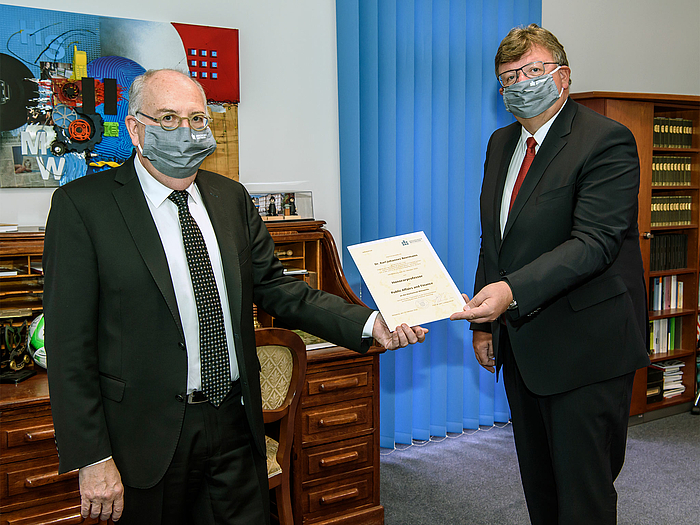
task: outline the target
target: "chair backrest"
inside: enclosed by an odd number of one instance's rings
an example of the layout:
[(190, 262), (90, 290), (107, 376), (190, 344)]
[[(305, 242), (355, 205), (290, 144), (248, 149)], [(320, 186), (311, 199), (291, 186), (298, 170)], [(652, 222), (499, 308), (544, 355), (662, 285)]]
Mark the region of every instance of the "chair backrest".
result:
[(297, 334), (289, 330), (277, 328), (256, 329), (256, 345), (261, 368), (260, 376), (263, 407), (263, 416), (266, 427), (266, 434), (268, 481), (270, 489), (274, 489), (276, 514), (280, 525), (290, 525), (294, 523), (291, 499), (291, 472), (290, 468), (295, 417), (305, 379), (306, 367), (306, 345)]
[(264, 417), (266, 423), (278, 420), (287, 414), (292, 406), (296, 407), (303, 383), (306, 369), (306, 348), (304, 343), (298, 335), (289, 330), (278, 328), (264, 328), (256, 330), (256, 342), (258, 357), (261, 367), (260, 378)]

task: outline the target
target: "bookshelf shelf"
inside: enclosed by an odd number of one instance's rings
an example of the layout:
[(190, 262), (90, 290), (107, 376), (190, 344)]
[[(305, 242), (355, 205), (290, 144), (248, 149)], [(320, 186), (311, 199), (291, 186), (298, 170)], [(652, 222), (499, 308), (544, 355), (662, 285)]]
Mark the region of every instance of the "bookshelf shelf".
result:
[(673, 397), (669, 399), (665, 399), (661, 401), (649, 403), (648, 406), (651, 410), (656, 410), (677, 405), (679, 402), (683, 402), (687, 401), (685, 393), (680, 395)]
[(657, 271), (649, 271), (650, 277), (661, 277), (665, 276), (674, 275), (694, 274), (698, 272), (698, 267), (689, 267), (687, 268), (681, 268), (669, 270)]
[[(650, 347), (657, 350), (649, 356), (655, 365), (671, 360), (682, 361), (684, 392), (674, 397), (662, 398), (661, 394), (651, 395), (653, 378), (648, 376), (649, 368), (639, 370), (635, 377), (631, 415), (643, 419), (645, 413), (660, 409), (691, 404), (695, 396), (697, 342), (696, 331), (699, 309), (700, 225), (700, 96), (609, 92), (585, 92), (571, 95), (574, 100), (627, 126), (635, 136), (640, 163), (639, 216), (640, 245), (649, 297)], [(682, 215), (673, 215), (674, 211), (682, 210)]]
[(690, 356), (694, 356), (696, 351), (694, 348), (686, 348), (684, 349), (677, 349), (672, 351), (664, 352), (657, 353), (650, 356), (651, 363), (657, 363), (672, 359), (679, 359)]
[(696, 154), (700, 152), (700, 148), (676, 148), (656, 147), (656, 146), (651, 150), (656, 153), (671, 153), (692, 154)]
[(696, 224), (692, 224), (688, 225), (680, 225), (658, 226), (650, 226), (651, 231), (662, 231), (685, 230), (696, 230), (699, 226)]
[(651, 321), (659, 319), (671, 318), (672, 317), (691, 315), (695, 313), (695, 309), (677, 309), (655, 310), (649, 310), (649, 320)]

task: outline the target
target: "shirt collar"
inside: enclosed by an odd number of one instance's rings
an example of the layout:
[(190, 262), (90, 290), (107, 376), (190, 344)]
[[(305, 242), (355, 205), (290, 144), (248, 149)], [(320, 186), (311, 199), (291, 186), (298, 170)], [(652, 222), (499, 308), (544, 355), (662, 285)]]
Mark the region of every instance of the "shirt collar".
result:
[(521, 132), (520, 143), (524, 146), (528, 137), (533, 137), (537, 143), (537, 150), (544, 141), (546, 136), (553, 123), (560, 113), (568, 101), (568, 97), (567, 99), (557, 113), (553, 116), (543, 125), (533, 135), (522, 126), (521, 127)]
[[(160, 207), (164, 201), (168, 199), (173, 190), (164, 185), (152, 176), (141, 163), (138, 155), (134, 156), (134, 165), (136, 173), (144, 193), (146, 196), (156, 208)], [(186, 190), (195, 203), (199, 204), (201, 200), (199, 191), (196, 184), (192, 183)]]

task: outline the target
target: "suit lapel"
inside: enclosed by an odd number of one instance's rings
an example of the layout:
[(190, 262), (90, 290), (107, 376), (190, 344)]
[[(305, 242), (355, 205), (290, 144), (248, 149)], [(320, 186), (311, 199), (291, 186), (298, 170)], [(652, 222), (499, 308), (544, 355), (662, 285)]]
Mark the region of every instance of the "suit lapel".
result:
[(215, 178), (205, 171), (200, 171), (196, 179), (202, 198), (217, 238), (222, 261), (234, 332), (238, 332), (241, 325), (241, 274), (238, 253), (239, 248), (235, 236), (234, 227), (236, 220), (233, 211), (234, 199), (224, 199), (224, 190)]
[(506, 138), (502, 149), (503, 153), (500, 157), (497, 174), (496, 185), (494, 195), (494, 200), (492, 204), (495, 244), (499, 249), (502, 241), (500, 227), (500, 211), (507, 174), (510, 163), (521, 133), (521, 126), (517, 123), (512, 125)]
[(183, 338), (184, 334), (182, 327), (173, 286), (166, 258), (159, 235), (134, 168), (132, 157), (119, 168), (114, 179), (123, 186), (112, 192), (134, 242), (159, 289), (163, 296)]
[(544, 175), (548, 166), (567, 142), (566, 136), (570, 133), (573, 118), (577, 111), (577, 107), (575, 101), (569, 100), (559, 115), (553, 123), (537, 153), (530, 167), (519, 191), (509, 215), (503, 235), (503, 239), (507, 236), (514, 222)]

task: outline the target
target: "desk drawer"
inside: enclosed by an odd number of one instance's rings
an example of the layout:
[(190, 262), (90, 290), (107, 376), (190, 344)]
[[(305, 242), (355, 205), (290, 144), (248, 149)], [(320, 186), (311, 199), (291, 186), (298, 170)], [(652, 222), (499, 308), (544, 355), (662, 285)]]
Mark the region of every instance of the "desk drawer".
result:
[(301, 410), (302, 426), (302, 444), (314, 443), (325, 440), (350, 438), (352, 434), (359, 434), (365, 432), (370, 432), (373, 428), (373, 410), (371, 398), (364, 398), (334, 404), (330, 406), (324, 406), (305, 408)]
[(361, 475), (349, 477), (333, 483), (324, 483), (313, 487), (305, 488), (302, 495), (303, 503), (303, 512), (305, 519), (315, 517), (319, 515), (326, 515), (346, 509), (354, 509), (364, 505), (372, 503), (374, 491), (374, 472), (370, 469)]
[(335, 400), (362, 397), (371, 395), (373, 388), (373, 376), (371, 364), (365, 366), (351, 367), (338, 370), (308, 374), (304, 387), (304, 396), (302, 400), (302, 406)]
[(2, 457), (2, 463), (35, 457), (39, 457), (56, 454), (52, 417), (48, 416), (38, 417), (3, 423), (0, 427), (0, 457)]
[(302, 482), (338, 474), (346, 474), (352, 471), (366, 467), (372, 466), (373, 456), (373, 447), (374, 435), (370, 434), (359, 438), (341, 441), (325, 445), (321, 445), (302, 449), (301, 453), (302, 459)]
[(78, 472), (74, 471), (64, 474), (58, 475), (58, 457), (42, 458), (20, 461), (4, 465), (0, 470), (0, 508), (4, 512), (25, 507), (36, 501), (56, 500), (65, 498), (67, 494), (78, 495)]
[(69, 501), (61, 501), (55, 504), (41, 506), (0, 515), (0, 525), (95, 525), (100, 523), (98, 519), (82, 518), (80, 512), (79, 497)]

